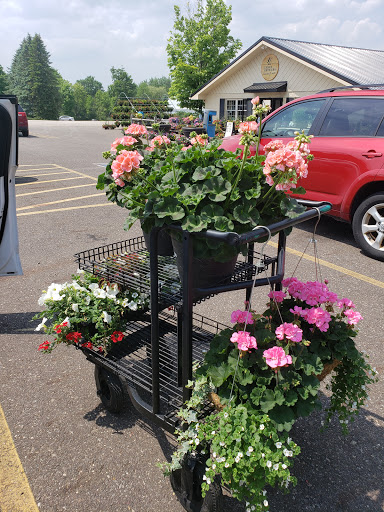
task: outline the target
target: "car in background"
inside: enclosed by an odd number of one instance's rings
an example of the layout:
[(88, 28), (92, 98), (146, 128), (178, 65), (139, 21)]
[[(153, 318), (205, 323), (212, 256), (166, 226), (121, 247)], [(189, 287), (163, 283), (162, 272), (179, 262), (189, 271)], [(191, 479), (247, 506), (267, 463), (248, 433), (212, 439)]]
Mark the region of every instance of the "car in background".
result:
[[(302, 97), (287, 103), (270, 114), (262, 121), (261, 129), (260, 154), (266, 144), (277, 139), (287, 143), (299, 132), (314, 136), (310, 145), (310, 150), (315, 159), (309, 163), (308, 177), (299, 181), (298, 185), (304, 187), (307, 192), (303, 195), (295, 195), (293, 190), (292, 196), (307, 201), (326, 201), (332, 204), (330, 215), (338, 219), (351, 223), (355, 240), (363, 252), (373, 258), (384, 261), (384, 85), (376, 85), (377, 89), (361, 86), (332, 89), (306, 97)], [(241, 135), (235, 135), (224, 139), (221, 147), (227, 150), (234, 151), (238, 148)]]
[(60, 121), (74, 121), (74, 117), (69, 116), (65, 115), (61, 116), (59, 118)]
[(21, 132), (24, 137), (28, 137), (29, 136), (29, 132), (28, 119), (26, 114), (20, 104), (18, 104), (18, 126), (19, 132)]
[(18, 102), (16, 96), (12, 95), (0, 95), (0, 276), (22, 275), (22, 269), (19, 256), (19, 248), (16, 209), (15, 178), (18, 164)]

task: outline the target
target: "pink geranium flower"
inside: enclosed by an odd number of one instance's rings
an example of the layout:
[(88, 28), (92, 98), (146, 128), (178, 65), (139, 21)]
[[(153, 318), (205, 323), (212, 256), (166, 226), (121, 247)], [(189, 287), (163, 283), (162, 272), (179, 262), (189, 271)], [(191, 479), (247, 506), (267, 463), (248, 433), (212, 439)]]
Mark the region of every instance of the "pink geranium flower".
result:
[(253, 324), (254, 322), (252, 316), (250, 312), (246, 312), (239, 310), (237, 310), (232, 312), (231, 317), (231, 322), (234, 323), (238, 323), (242, 324), (246, 323), (249, 324)]
[(133, 151), (123, 150), (116, 158), (113, 162), (111, 166), (112, 170), (112, 174), (115, 181), (119, 186), (124, 186), (124, 181), (130, 181), (134, 172), (139, 168), (140, 162), (144, 157), (137, 151)]
[(123, 136), (123, 137), (115, 139), (111, 146), (111, 152), (116, 152), (116, 149), (118, 145), (122, 145), (128, 147), (132, 146), (137, 143), (137, 139), (133, 137), (129, 136)]
[(238, 129), (239, 133), (248, 133), (252, 131), (257, 131), (258, 129), (258, 123), (255, 121), (248, 121), (240, 123)]
[(204, 138), (200, 135), (196, 135), (195, 137), (191, 138), (191, 144), (194, 145), (199, 145), (203, 146), (209, 143), (207, 138)]
[(155, 137), (151, 140), (150, 145), (152, 147), (158, 147), (165, 144), (170, 144), (171, 142), (169, 138), (167, 136), (163, 135), (160, 135)]
[(269, 298), (274, 299), (277, 303), (283, 302), (283, 301), (286, 296), (285, 292), (281, 291), (274, 291), (272, 290), (268, 295)]
[(132, 124), (125, 130), (125, 134), (139, 135), (140, 136), (145, 135), (148, 133), (146, 128), (144, 125), (136, 124)]
[(232, 334), (230, 341), (233, 343), (237, 343), (238, 347), (239, 350), (243, 351), (247, 351), (252, 348), (257, 349), (257, 345), (256, 338), (250, 335), (250, 333), (246, 331), (240, 331)]
[(301, 315), (309, 324), (313, 324), (317, 326), (321, 332), (325, 332), (328, 330), (331, 317), (330, 313), (320, 307), (316, 308), (314, 307), (310, 309), (306, 309), (302, 311)]
[(354, 311), (351, 309), (346, 309), (348, 310), (344, 311), (344, 315), (348, 318), (348, 324), (352, 325), (356, 325), (359, 321), (363, 319), (362, 315), (358, 312)]
[(285, 322), (278, 327), (277, 327), (275, 331), (276, 335), (279, 340), (284, 340), (284, 338), (296, 342), (302, 341), (302, 337), (303, 331), (295, 324)]
[(275, 346), (263, 352), (263, 356), (266, 360), (266, 363), (272, 368), (282, 367), (287, 365), (292, 364), (292, 358), (290, 355), (286, 354), (283, 348)]

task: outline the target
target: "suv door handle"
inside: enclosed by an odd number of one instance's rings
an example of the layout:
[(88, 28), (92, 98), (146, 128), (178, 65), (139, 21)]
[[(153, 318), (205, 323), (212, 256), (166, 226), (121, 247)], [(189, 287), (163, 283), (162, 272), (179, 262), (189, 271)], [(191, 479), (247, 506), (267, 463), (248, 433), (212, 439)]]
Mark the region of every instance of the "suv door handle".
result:
[(381, 153), (379, 153), (374, 150), (370, 150), (367, 152), (362, 154), (362, 156), (364, 156), (368, 158), (381, 157), (384, 155)]

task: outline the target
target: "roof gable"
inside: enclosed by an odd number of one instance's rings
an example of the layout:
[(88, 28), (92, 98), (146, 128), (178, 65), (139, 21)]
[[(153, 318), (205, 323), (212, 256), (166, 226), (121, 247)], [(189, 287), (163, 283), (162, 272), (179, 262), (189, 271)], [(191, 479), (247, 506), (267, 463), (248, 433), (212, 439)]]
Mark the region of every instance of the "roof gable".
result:
[(208, 87), (231, 68), (240, 65), (241, 61), (264, 43), (271, 47), (282, 51), (301, 61), (310, 65), (342, 81), (352, 85), (357, 84), (369, 84), (384, 83), (384, 51), (348, 47), (283, 39), (263, 36), (251, 46), (236, 58), (205, 84), (194, 92), (193, 96), (204, 89)]

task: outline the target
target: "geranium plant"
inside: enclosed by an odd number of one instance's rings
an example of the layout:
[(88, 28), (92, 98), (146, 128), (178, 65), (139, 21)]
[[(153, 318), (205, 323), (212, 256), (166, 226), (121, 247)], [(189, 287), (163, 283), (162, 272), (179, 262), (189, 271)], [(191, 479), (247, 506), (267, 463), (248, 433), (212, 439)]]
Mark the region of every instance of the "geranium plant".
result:
[[(377, 380), (376, 371), (367, 363), (367, 357), (357, 349), (354, 341), (361, 316), (350, 299), (336, 297), (323, 282), (302, 282), (295, 278), (283, 280), (284, 291), (270, 291), (266, 310), (261, 315), (249, 309), (233, 311), (231, 318), (234, 327), (223, 330), (214, 338), (202, 363), (197, 369), (191, 398), (180, 413), (185, 426), (178, 431), (180, 447), (167, 467), (167, 471), (177, 469), (189, 452), (206, 454), (207, 460), (202, 488), (205, 493), (218, 473), (237, 499), (246, 501), (248, 510), (268, 511), (265, 485), (277, 486), (285, 491), (297, 482), (290, 472), (294, 458), (301, 450), (288, 435), (295, 421), (321, 407), (319, 396), (320, 381), (333, 369), (334, 373), (327, 386), (331, 393), (326, 412), (326, 425), (336, 413), (344, 431), (348, 432), (348, 422), (353, 420), (367, 398), (367, 386)], [(210, 414), (202, 414), (208, 399), (216, 407)]]
[(136, 290), (125, 289), (123, 292), (117, 284), (109, 283), (89, 273), (80, 271), (77, 275), (72, 275), (72, 281), (61, 284), (52, 283), (42, 295), (38, 302), (40, 306), (44, 306), (44, 310), (35, 315), (33, 319), (41, 319), (41, 323), (37, 326), (36, 331), (42, 330), (48, 335), (53, 336), (53, 340), (46, 340), (39, 346), (39, 350), (50, 353), (58, 344), (77, 345), (107, 353), (113, 344), (122, 341), (126, 323), (136, 313), (142, 311), (148, 306), (149, 300), (148, 296)]
[[(247, 121), (240, 124), (239, 130), (243, 135), (241, 141), (243, 148), (235, 153), (220, 149), (220, 140), (209, 141), (206, 135), (191, 134), (190, 145), (173, 144), (165, 137), (156, 138), (144, 149), (137, 148), (135, 161), (132, 152), (137, 143), (131, 145), (126, 142), (116, 146), (116, 153), (109, 152), (104, 155), (110, 160), (105, 172), (99, 177), (98, 189), (106, 189), (107, 197), (129, 211), (126, 223), (126, 229), (130, 228), (136, 220), (140, 220), (144, 230), (148, 232), (155, 226), (161, 227), (177, 223), (185, 230), (196, 233), (207, 230), (246, 232), (261, 224), (265, 225), (295, 215), (302, 211), (296, 200), (286, 195), (286, 191), (295, 188), (296, 194), (305, 191), (297, 186), (297, 180), (307, 175), (307, 164), (311, 157), (308, 146), (310, 138), (302, 133), (286, 145), (279, 141), (268, 144), (265, 149), (267, 157), (259, 155), (260, 133), (257, 122), (267, 111), (269, 107), (260, 106), (257, 97), (254, 102), (254, 113)], [(193, 247), (198, 258), (212, 257), (217, 261), (229, 261), (240, 248), (198, 239)], [(255, 154), (251, 156), (250, 146), (256, 146)], [(127, 135), (137, 136), (130, 131)]]

